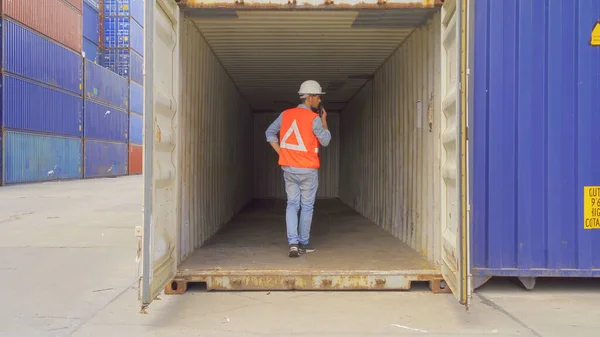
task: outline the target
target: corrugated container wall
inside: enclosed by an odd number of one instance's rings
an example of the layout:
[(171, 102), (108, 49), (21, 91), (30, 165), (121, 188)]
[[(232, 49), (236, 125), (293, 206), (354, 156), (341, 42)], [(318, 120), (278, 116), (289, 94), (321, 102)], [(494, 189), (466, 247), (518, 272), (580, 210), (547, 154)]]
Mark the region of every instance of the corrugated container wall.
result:
[(600, 144), (600, 133), (596, 130), (600, 122), (600, 110), (597, 97), (600, 92), (600, 49), (589, 46), (592, 29), (600, 16), (600, 2), (595, 0), (507, 1), (478, 0), (475, 9), (474, 83), (472, 123), (471, 162), (472, 181), (471, 188), (473, 270), (476, 288), (490, 276), (600, 276), (600, 230), (585, 230), (583, 215), (584, 186), (600, 186), (600, 158), (595, 144)]
[(124, 109), (128, 109), (128, 93), (129, 91), (127, 81), (126, 79), (111, 71), (110, 70), (86, 60), (85, 63), (85, 97), (91, 99), (117, 107)]
[(100, 11), (100, 2), (103, 0), (83, 0), (84, 3), (88, 4), (98, 11)]
[(84, 178), (93, 178), (126, 175), (128, 170), (128, 163), (129, 151), (127, 143), (117, 143), (111, 142), (90, 140), (86, 139), (84, 143)]
[(16, 130), (32, 131), (36, 132), (81, 137), (83, 122), (83, 104), (82, 97), (77, 95), (25, 79), (5, 74), (2, 77), (2, 97), (0, 117), (0, 127)]
[(193, 23), (186, 20), (181, 25), (181, 51), (182, 67), (179, 86), (185, 89), (180, 106), (178, 125), (188, 126), (178, 129), (177, 136), (182, 147), (179, 151), (181, 160), (177, 167), (182, 168), (179, 175), (182, 206), (181, 233), (179, 248), (180, 259), (186, 256), (211, 236), (247, 204), (252, 199), (252, 174), (253, 160), (253, 143), (246, 140), (253, 138), (253, 118), (249, 106), (243, 99), (230, 78)]
[(104, 14), (108, 16), (131, 16), (135, 20), (143, 27), (144, 25), (144, 0), (104, 0)]
[(3, 184), (9, 184), (62, 179), (76, 179), (82, 177), (82, 138), (73, 138), (54, 136), (30, 134), (10, 131), (4, 131), (3, 136)]
[(78, 10), (81, 11), (82, 11), (83, 0), (64, 0), (66, 1)]
[(139, 84), (143, 84), (143, 58), (133, 50), (127, 48), (127, 49), (112, 48), (104, 50), (104, 59), (102, 65), (107, 68), (123, 77), (130, 78)]
[(130, 144), (134, 144), (141, 145), (143, 144), (143, 116), (135, 113), (129, 113), (129, 138)]
[(141, 55), (143, 56), (144, 52), (143, 48), (144, 34), (143, 28), (136, 22), (129, 17), (106, 16), (104, 20), (103, 30), (104, 38), (103, 46), (107, 48), (131, 48)]
[(440, 261), (440, 159), (440, 85), (440, 44), (441, 38), (440, 16), (438, 12), (427, 24), (412, 33), (375, 74), (373, 80), (367, 84), (340, 114), (341, 149), (340, 154), (340, 197), (347, 204), (411, 246), (431, 261)]
[(82, 78), (83, 72), (81, 55), (59, 45), (31, 30), (7, 18), (2, 18), (2, 67), (3, 71), (15, 74), (80, 94), (82, 93)]
[(85, 58), (95, 64), (100, 64), (100, 63), (102, 59), (102, 55), (99, 46), (91, 41), (84, 38), (83, 43), (83, 51), (85, 54)]
[[(284, 182), (281, 168), (278, 164), (278, 158), (277, 154), (266, 140), (265, 132), (268, 127), (281, 113), (259, 113), (254, 115), (254, 172), (253, 197), (257, 199), (275, 198), (280, 199), (285, 199), (286, 195)], [(319, 171), (319, 186), (317, 194), (317, 198), (337, 198), (339, 195), (339, 151), (340, 147), (339, 114), (328, 114), (328, 126), (332, 135), (332, 139), (328, 147), (320, 147), (319, 152), (319, 156), (321, 164)]]
[(127, 111), (91, 101), (86, 99), (84, 105), (84, 139), (88, 139), (107, 140), (119, 142), (127, 142), (128, 138), (128, 115)]
[(129, 148), (128, 168), (129, 166), (128, 174), (132, 175), (137, 174), (141, 174), (143, 170), (143, 146), (139, 145), (131, 145), (130, 143)]
[(130, 103), (129, 101), (130, 107), (130, 111), (136, 113), (143, 114), (143, 108), (144, 100), (143, 86), (138, 84), (134, 82), (130, 82)]
[(100, 34), (99, 36), (100, 28), (100, 23), (99, 12), (93, 7), (86, 3), (83, 9), (83, 38), (87, 39), (97, 45), (99, 45), (100, 41)]
[(7, 1), (5, 0), (1, 2), (2, 8), (2, 13), (16, 20), (44, 35), (77, 52), (81, 52), (82, 48), (82, 20), (81, 5), (78, 10), (61, 0), (19, 0)]

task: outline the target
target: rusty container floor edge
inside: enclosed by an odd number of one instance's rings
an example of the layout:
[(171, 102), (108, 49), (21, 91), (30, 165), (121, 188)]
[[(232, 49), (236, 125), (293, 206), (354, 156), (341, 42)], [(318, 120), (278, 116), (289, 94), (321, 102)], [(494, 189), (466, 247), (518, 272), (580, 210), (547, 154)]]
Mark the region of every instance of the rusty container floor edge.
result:
[(409, 290), (413, 282), (430, 282), (433, 291), (444, 282), (439, 268), (409, 246), (337, 199), (321, 199), (316, 201), (311, 232), (311, 244), (317, 248), (316, 252), (304, 254), (297, 258), (290, 258), (287, 254), (288, 248), (285, 221), (285, 200), (263, 200), (253, 202), (180, 264), (175, 279), (166, 289), (166, 293), (183, 293), (187, 287), (187, 283), (205, 283), (207, 290)]

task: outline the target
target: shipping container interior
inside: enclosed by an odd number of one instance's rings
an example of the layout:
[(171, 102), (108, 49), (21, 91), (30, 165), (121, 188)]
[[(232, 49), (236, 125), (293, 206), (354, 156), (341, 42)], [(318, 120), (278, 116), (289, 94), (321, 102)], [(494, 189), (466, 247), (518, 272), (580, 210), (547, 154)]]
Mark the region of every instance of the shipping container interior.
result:
[[(457, 142), (443, 131), (455, 127), (456, 115), (442, 112), (445, 107), (451, 110), (452, 102), (441, 97), (453, 95), (451, 87), (456, 81), (456, 72), (443, 66), (457, 60), (444, 60), (442, 50), (456, 51), (454, 19), (442, 22), (446, 8), (399, 4), (384, 9), (280, 10), (231, 8), (209, 9), (182, 7), (176, 25), (177, 39), (170, 32), (174, 19), (157, 5), (155, 24), (158, 38), (154, 42), (156, 67), (171, 61), (177, 65), (180, 80), (175, 82), (167, 71), (155, 71), (155, 111), (158, 121), (157, 138), (176, 130), (178, 161), (173, 162), (172, 148), (163, 144), (155, 150), (154, 171), (164, 177), (170, 164), (177, 167), (176, 203), (163, 198), (154, 202), (157, 214), (177, 217), (177, 278), (206, 283), (209, 289), (228, 289), (237, 287), (235, 281), (219, 282), (213, 276), (240, 276), (237, 286), (246, 289), (291, 288), (279, 275), (308, 276), (313, 282), (296, 278), (292, 288), (366, 289), (370, 288), (407, 289), (416, 281), (442, 280), (441, 261), (444, 233), (442, 214), (456, 215), (444, 206), (442, 194), (450, 193)], [(328, 147), (321, 147), (318, 200), (315, 205), (311, 239), (318, 251), (293, 260), (287, 257), (288, 248), (285, 225), (286, 198), (282, 174), (276, 154), (265, 139), (265, 131), (281, 112), (300, 103), (297, 92), (301, 83), (308, 79), (318, 80), (327, 94), (323, 97), (332, 138)], [(172, 99), (178, 100), (176, 129), (167, 103)], [(315, 285), (315, 277), (336, 275), (332, 284)], [(248, 275), (270, 275), (274, 277), (254, 282)], [(168, 89), (181, 94), (178, 98), (167, 97)]]

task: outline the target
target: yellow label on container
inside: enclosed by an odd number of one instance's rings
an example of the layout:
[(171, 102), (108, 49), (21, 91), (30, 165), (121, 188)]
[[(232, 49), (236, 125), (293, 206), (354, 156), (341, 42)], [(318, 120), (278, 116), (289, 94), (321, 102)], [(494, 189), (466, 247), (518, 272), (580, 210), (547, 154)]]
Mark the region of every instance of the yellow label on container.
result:
[(600, 229), (600, 186), (584, 186), (584, 229)]
[(592, 28), (590, 43), (591, 46), (600, 46), (600, 21), (597, 21), (595, 25), (593, 29)]

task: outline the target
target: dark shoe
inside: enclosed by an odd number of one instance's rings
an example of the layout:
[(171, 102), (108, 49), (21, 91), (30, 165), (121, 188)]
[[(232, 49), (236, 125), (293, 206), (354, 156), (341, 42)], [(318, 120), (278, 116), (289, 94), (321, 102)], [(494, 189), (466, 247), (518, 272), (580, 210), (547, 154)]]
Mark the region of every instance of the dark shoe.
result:
[(291, 244), (289, 250), (289, 257), (298, 257), (299, 255), (299, 249), (297, 244)]
[(315, 248), (309, 244), (306, 245), (300, 244), (299, 251), (300, 249), (300, 253), (311, 253), (316, 251), (316, 248)]

